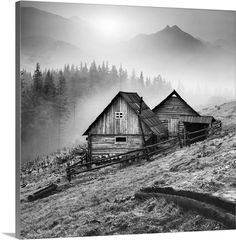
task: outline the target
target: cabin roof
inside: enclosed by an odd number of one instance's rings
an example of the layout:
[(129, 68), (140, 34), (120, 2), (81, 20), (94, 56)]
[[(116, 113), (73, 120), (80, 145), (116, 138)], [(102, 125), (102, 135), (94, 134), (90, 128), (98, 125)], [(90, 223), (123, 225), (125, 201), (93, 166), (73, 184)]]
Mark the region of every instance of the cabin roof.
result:
[(189, 107), (197, 116), (200, 116), (200, 114), (193, 109), (180, 95), (175, 91), (177, 90), (173, 90), (164, 100), (151, 110), (155, 112), (164, 104), (164, 103), (174, 95), (176, 95), (176, 97), (177, 97)]
[(197, 123), (209, 124), (216, 121), (216, 119), (212, 116), (181, 116), (180, 119), (182, 122)]
[[(146, 124), (149, 129), (156, 135), (165, 135), (167, 134), (167, 130), (165, 127), (153, 111), (148, 107), (144, 101), (142, 103), (142, 109), (140, 117), (141, 121)], [(88, 134), (91, 129), (93, 125), (106, 111), (115, 101), (120, 95), (134, 111), (138, 116), (139, 112), (141, 97), (135, 92), (122, 92), (120, 91), (111, 101), (90, 126), (88, 128), (84, 133), (83, 135), (88, 135)]]

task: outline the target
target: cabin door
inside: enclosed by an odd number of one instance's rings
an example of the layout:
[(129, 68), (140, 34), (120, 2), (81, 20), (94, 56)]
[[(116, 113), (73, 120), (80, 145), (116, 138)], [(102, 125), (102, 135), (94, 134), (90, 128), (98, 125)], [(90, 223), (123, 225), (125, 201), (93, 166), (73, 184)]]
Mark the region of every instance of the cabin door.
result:
[(168, 122), (168, 128), (169, 136), (177, 136), (178, 132), (178, 127), (179, 119), (169, 119)]

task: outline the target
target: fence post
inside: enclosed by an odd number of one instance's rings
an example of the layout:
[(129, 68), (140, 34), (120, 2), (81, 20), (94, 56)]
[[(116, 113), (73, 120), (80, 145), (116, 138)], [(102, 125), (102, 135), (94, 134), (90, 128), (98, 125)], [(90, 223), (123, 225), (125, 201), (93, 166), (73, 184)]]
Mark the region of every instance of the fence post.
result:
[(219, 122), (216, 126), (217, 133), (220, 133), (222, 129), (222, 122), (220, 120)]
[(210, 125), (207, 129), (206, 136), (206, 138), (209, 138), (210, 136), (210, 132), (211, 128)]
[(183, 142), (184, 146), (187, 146), (186, 137), (186, 130), (184, 125), (183, 134), (184, 139)]
[(191, 144), (191, 139), (189, 137), (188, 131), (186, 131), (186, 146), (190, 146)]
[(180, 136), (179, 132), (178, 135), (177, 135), (180, 147), (180, 148), (184, 147), (182, 145), (182, 141), (180, 137)]
[(222, 122), (220, 121), (219, 126), (220, 132), (222, 129)]

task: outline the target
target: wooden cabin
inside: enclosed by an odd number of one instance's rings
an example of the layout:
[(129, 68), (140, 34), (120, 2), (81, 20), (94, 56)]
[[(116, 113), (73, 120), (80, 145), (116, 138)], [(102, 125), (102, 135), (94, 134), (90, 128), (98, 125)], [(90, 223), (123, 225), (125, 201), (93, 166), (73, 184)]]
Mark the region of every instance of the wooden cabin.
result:
[(95, 120), (82, 135), (87, 135), (89, 157), (105, 155), (112, 155), (127, 152), (136, 149), (144, 147), (145, 144), (153, 144), (163, 138), (167, 137), (167, 130), (158, 118), (146, 104), (138, 94), (134, 92), (119, 92), (112, 100)]
[[(191, 107), (175, 90), (169, 94), (164, 100), (153, 109), (153, 111), (158, 117), (168, 130), (168, 135), (171, 137), (177, 136), (178, 134), (182, 134), (186, 131), (193, 132), (210, 127), (216, 120), (211, 116), (202, 116)], [(197, 133), (194, 135), (193, 133), (191, 137), (195, 137), (201, 133)]]

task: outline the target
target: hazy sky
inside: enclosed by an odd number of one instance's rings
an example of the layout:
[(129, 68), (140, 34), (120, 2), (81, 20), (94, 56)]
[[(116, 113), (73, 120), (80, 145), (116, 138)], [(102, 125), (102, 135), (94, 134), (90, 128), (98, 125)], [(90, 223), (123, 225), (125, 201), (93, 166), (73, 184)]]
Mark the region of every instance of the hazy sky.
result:
[[(133, 68), (138, 71), (142, 71), (148, 76), (153, 76), (159, 73), (174, 84), (181, 80), (186, 89), (203, 87), (208, 94), (211, 89), (213, 95), (216, 94), (224, 88), (224, 96), (229, 95), (228, 92), (235, 88), (235, 57), (232, 53), (236, 53), (236, 11), (206, 10), (171, 8), (145, 7), (124, 6), (66, 3), (40, 2), (21, 2), (21, 7), (33, 7), (68, 18), (77, 17), (89, 23), (95, 27), (95, 38), (84, 35), (89, 39), (85, 40), (86, 45), (90, 40), (97, 42), (100, 36), (104, 45), (97, 46), (93, 44), (89, 43), (89, 53), (85, 51), (85, 55), (75, 61), (84, 61), (88, 62), (94, 59), (98, 62), (107, 59), (113, 64), (117, 65), (121, 64), (131, 72)], [(128, 40), (141, 33), (151, 34), (164, 29), (167, 25), (176, 25), (186, 32), (192, 35), (196, 38), (213, 43), (218, 40), (224, 40), (217, 42), (224, 47), (224, 54), (210, 57), (204, 54), (198, 57), (190, 57), (186, 65), (186, 60), (180, 56), (167, 64), (161, 60), (160, 54), (155, 60), (150, 57), (148, 59), (142, 58), (143, 62), (138, 59), (127, 56), (123, 56), (119, 49), (115, 53), (117, 42)], [(77, 43), (66, 40), (66, 41), (76, 45)], [(112, 51), (109, 52), (109, 43)], [(53, 30), (50, 32), (54, 38)], [(215, 46), (213, 44), (205, 45), (208, 46)], [(73, 34), (72, 40), (76, 40)], [(81, 57), (78, 53), (76, 56)], [(99, 30), (101, 34), (97, 34)], [(86, 28), (89, 25), (85, 24)]]
[(28, 6), (35, 7), (42, 10), (57, 14), (66, 18), (76, 16), (92, 24), (96, 25), (97, 28), (105, 33), (112, 34), (123, 40), (128, 39), (140, 33), (152, 33), (160, 30), (167, 25), (178, 25), (180, 28), (196, 37), (213, 42), (219, 39), (223, 39), (231, 41), (231, 42), (236, 39), (236, 32), (235, 28), (236, 24), (236, 12), (231, 11), (205, 10), (196, 10), (167, 8), (122, 6), (100, 5), (64, 3), (31, 2), (22, 2), (22, 6)]

